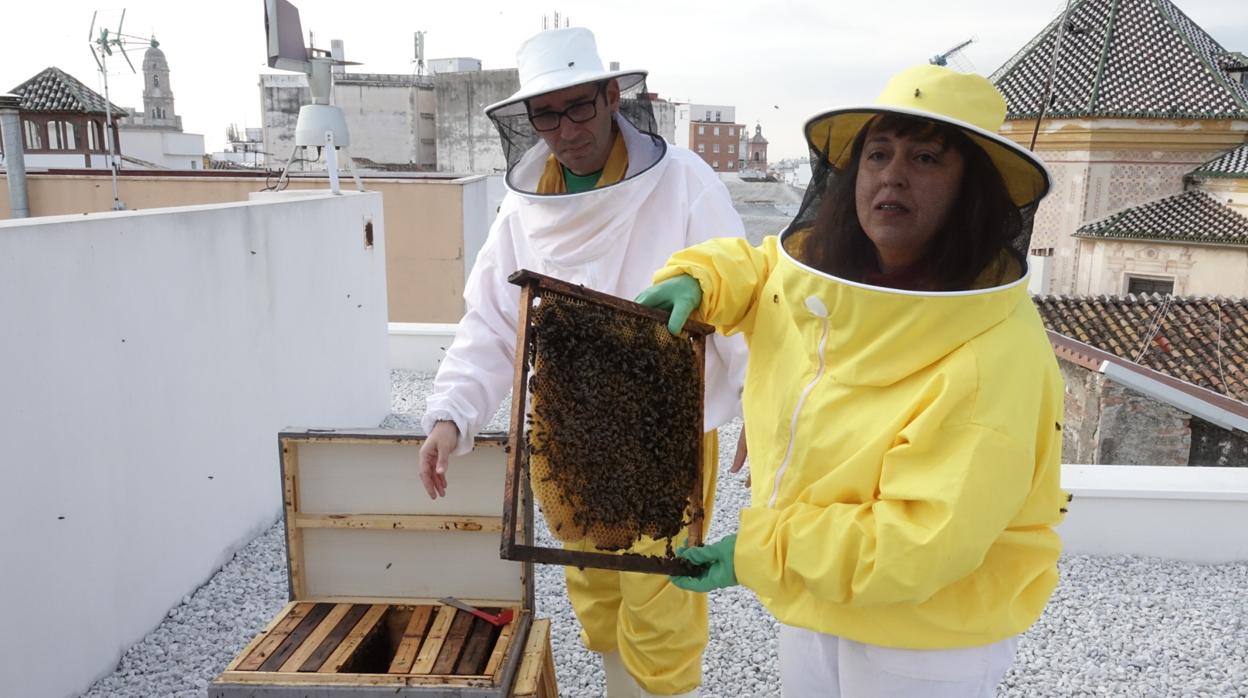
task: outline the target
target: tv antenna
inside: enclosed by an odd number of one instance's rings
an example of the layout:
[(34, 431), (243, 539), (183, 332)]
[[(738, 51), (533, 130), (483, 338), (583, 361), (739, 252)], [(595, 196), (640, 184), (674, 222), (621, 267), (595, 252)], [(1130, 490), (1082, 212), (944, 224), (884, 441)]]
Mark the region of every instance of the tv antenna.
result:
[(414, 34), (414, 63), (416, 67), (417, 76), (425, 76), (425, 31), (416, 31)]
[(107, 61), (113, 54), (115, 49), (123, 57), (133, 73), (137, 73), (126, 52), (126, 47), (137, 48), (141, 46), (158, 47), (158, 42), (153, 38), (146, 38), (122, 33), (126, 10), (122, 9), (116, 30), (111, 32), (107, 27), (101, 26), (97, 36), (96, 27), (99, 11), (94, 11), (89, 35), (90, 47), (102, 77), (104, 90), (104, 99), (105, 127), (104, 140), (108, 148), (108, 164), (111, 175), (113, 198), (113, 210), (124, 210), (125, 206), (118, 196), (118, 176), (119, 162), (114, 153), (115, 148), (119, 151), (114, 126), (108, 79)]
[(961, 72), (973, 72), (974, 68), (963, 54), (963, 50), (975, 41), (977, 37), (971, 37), (947, 50), (930, 58), (929, 63), (933, 65), (950, 67)]
[(332, 67), (359, 63), (334, 59), (330, 52), (313, 47), (310, 33), (308, 46), (304, 47), (298, 10), (287, 0), (265, 0), (265, 25), (268, 53), (268, 65), (273, 68), (307, 74), (313, 103), (300, 107), (295, 130), (295, 142), (277, 185), (280, 190), (300, 147), (315, 147), (324, 154), (332, 193), (341, 195), (339, 179), (338, 148), (342, 149), (345, 162), (356, 184), (357, 190), (365, 191), (348, 153), (349, 134), (342, 109), (329, 103), (332, 93)]
[(566, 28), (570, 26), (569, 20), (566, 16), (562, 16), (558, 10), (553, 11), (553, 19), (549, 16), (543, 14), (542, 21), (542, 30), (553, 29)]

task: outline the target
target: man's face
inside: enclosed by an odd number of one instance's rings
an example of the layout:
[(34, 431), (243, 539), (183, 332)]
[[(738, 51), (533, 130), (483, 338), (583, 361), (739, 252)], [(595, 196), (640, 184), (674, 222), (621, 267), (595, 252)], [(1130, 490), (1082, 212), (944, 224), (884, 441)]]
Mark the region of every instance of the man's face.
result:
[[(612, 131), (612, 116), (619, 108), (619, 86), (614, 79), (605, 84), (595, 83), (579, 85), (533, 97), (526, 102), (531, 120), (547, 113), (547, 118), (559, 115), (558, 127), (548, 131), (537, 131), (560, 162), (575, 174), (584, 175), (602, 170), (613, 144)], [(570, 109), (577, 118), (589, 111), (589, 104), (594, 106), (594, 116), (579, 124), (566, 114)]]

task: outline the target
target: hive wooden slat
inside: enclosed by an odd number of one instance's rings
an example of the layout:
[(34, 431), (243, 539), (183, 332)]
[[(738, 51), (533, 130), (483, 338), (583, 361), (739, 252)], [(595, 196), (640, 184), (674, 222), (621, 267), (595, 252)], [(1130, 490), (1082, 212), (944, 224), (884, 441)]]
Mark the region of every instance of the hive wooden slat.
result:
[(236, 668), (239, 671), (254, 671), (259, 670), (261, 666), (278, 648), (282, 643), (316, 605), (312, 603), (299, 603), (290, 608), (284, 617), (266, 634), (264, 638)]
[(433, 674), (453, 674), (468, 638), (475, 617), (466, 612), (457, 611), (449, 632), (432, 670)]
[(318, 603), (309, 611), (307, 615), (291, 633), (283, 641), (268, 659), (260, 666), (260, 671), (277, 671), (299, 648), (313, 632), (332, 608), (331, 604)]
[(435, 620), (413, 666), (412, 673), (417, 674), (430, 674), (440, 653), (456, 614), (456, 609), (448, 606), (444, 606), (439, 609)]
[(298, 671), (311, 672), (316, 672), (334, 652), (347, 634), (362, 617), (369, 607), (364, 604), (349, 604), (348, 609), (341, 618), (330, 630), (316, 648), (300, 666)]
[(434, 607), (423, 605), (415, 608), (405, 628), (398, 648), (387, 673), (396, 674), (405, 674), (410, 673), (433, 616)]
[(322, 619), (315, 629), (304, 641), (301, 645), (282, 665), (278, 671), (287, 672), (299, 671), (301, 667), (319, 647), (328, 635), (351, 608), (351, 604), (341, 603), (333, 606), (326, 616)]
[[(468, 638), (454, 672), (459, 675), (475, 675), (481, 673), (491, 649), (491, 642), (497, 628), (485, 620), (475, 617)], [(497, 609), (487, 609), (487, 612), (496, 613)]]
[(335, 650), (317, 671), (319, 673), (339, 673), (348, 662), (353, 658), (355, 653), (374, 632), (379, 629), (379, 622), (388, 608), (386, 604), (375, 604), (368, 607), (362, 618), (355, 625)]

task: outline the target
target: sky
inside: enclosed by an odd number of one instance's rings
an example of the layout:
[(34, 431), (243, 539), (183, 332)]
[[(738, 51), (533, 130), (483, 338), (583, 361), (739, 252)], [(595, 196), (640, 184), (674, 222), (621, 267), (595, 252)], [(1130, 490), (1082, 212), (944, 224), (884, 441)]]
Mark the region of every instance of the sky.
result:
[[(978, 73), (989, 75), (1036, 35), (1065, 5), (1064, 0), (898, 0), (857, 2), (761, 0), (751, 2), (687, 0), (572, 1), (486, 0), (291, 0), (299, 10), (304, 33), (312, 31), (316, 47), (328, 49), (331, 38), (344, 40), (346, 59), (362, 63), (351, 71), (382, 73), (413, 73), (413, 32), (425, 31), (426, 58), (475, 57), (488, 69), (515, 68), (515, 50), (557, 10), (573, 25), (593, 30), (603, 61), (650, 71), (648, 88), (665, 99), (735, 106), (739, 123), (760, 124), (770, 143), (769, 159), (806, 156), (801, 127), (809, 117), (833, 107), (872, 101), (889, 76), (973, 37), (975, 41), (960, 56)], [(0, 57), (0, 91), (10, 90), (50, 65), (63, 69), (102, 94), (104, 86), (88, 45), (94, 12), (114, 30), (125, 7), (124, 33), (157, 38), (169, 62), (176, 109), (187, 132), (203, 134), (208, 151), (223, 149), (227, 125), (260, 127), (258, 74), (275, 71), (267, 68), (263, 0), (173, 1), (139, 0), (109, 7), (84, 0), (60, 0), (52, 6), (30, 0), (6, 3), (2, 21), (8, 28)], [(1248, 53), (1248, 14), (1239, 0), (1176, 0), (1179, 7), (1227, 49)], [(111, 101), (141, 109), (142, 74), (133, 74), (122, 59), (108, 62)], [(145, 46), (138, 40), (130, 57), (139, 71)]]

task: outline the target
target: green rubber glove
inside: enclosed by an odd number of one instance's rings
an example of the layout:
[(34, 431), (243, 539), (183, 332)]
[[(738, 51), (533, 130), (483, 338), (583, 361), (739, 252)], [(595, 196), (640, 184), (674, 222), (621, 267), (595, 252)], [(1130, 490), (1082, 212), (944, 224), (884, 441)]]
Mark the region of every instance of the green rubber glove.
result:
[(738, 585), (734, 567), (734, 556), (737, 534), (731, 534), (708, 546), (690, 548), (680, 547), (676, 552), (677, 556), (696, 565), (706, 565), (704, 572), (699, 577), (677, 576), (670, 577), (671, 583), (682, 589), (697, 592), (703, 592)]
[(673, 335), (679, 334), (692, 311), (700, 306), (702, 294), (699, 282), (691, 276), (682, 274), (654, 285), (643, 291), (636, 297), (635, 302), (647, 306), (671, 311), (668, 326), (669, 332)]

